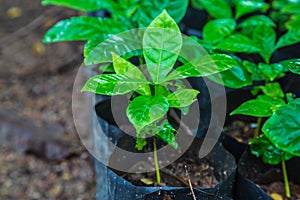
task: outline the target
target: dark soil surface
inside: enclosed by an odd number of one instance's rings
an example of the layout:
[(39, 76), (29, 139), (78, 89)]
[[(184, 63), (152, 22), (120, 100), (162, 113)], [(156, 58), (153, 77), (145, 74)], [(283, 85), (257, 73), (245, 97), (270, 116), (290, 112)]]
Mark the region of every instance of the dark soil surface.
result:
[[(261, 159), (256, 157), (249, 152), (247, 152), (243, 157), (240, 164), (240, 171), (243, 175), (257, 184), (272, 197), (276, 200), (300, 200), (300, 185), (293, 183), (293, 181), (290, 181), (290, 186), (292, 197), (287, 199), (285, 196), (285, 189), (281, 169), (281, 165), (268, 165), (263, 163)], [(227, 134), (232, 136), (240, 142), (248, 143), (253, 137), (254, 131), (255, 133), (256, 123), (242, 120), (235, 120), (226, 125), (224, 130)], [(294, 171), (289, 173), (295, 174), (299, 171)]]
[[(189, 187), (189, 182), (190, 180), (193, 188), (212, 188), (222, 181), (226, 180), (232, 173), (235, 170), (236, 166), (233, 156), (223, 148), (221, 144), (217, 144), (213, 151), (201, 160), (198, 155), (202, 140), (198, 139), (195, 139), (190, 148), (178, 159), (160, 170), (161, 176), (161, 186), (178, 187)], [(120, 175), (135, 185), (142, 186), (157, 186), (156, 176), (155, 172), (141, 173), (128, 173), (116, 172)], [(154, 161), (153, 157), (149, 157), (147, 161), (141, 161), (137, 163), (132, 163), (132, 166), (129, 171), (139, 171), (142, 169), (149, 169), (154, 170)], [(124, 137), (118, 140), (118, 147), (137, 153), (141, 153), (135, 150), (134, 148), (135, 147), (127, 144), (135, 144), (132, 137)], [(158, 161), (160, 164), (168, 162), (173, 156), (177, 157), (176, 153), (167, 152), (158, 157)], [(153, 152), (152, 143), (153, 145), (153, 140), (149, 138), (147, 144), (141, 152)], [(110, 162), (125, 162), (126, 158), (120, 159), (120, 154), (112, 154)], [(158, 145), (162, 147), (164, 144), (157, 141)], [(175, 152), (179, 152), (183, 151), (179, 148)]]
[(42, 43), (43, 34), (58, 20), (79, 14), (77, 12), (63, 8), (55, 7), (42, 7), (39, 1), (7, 0), (1, 0), (0, 15), (0, 138), (0, 199), (87, 199), (95, 199), (95, 188), (93, 167), (90, 156), (82, 145), (76, 133), (72, 116), (71, 99), (73, 84), (76, 73), (82, 61), (82, 43), (68, 43), (46, 44)]

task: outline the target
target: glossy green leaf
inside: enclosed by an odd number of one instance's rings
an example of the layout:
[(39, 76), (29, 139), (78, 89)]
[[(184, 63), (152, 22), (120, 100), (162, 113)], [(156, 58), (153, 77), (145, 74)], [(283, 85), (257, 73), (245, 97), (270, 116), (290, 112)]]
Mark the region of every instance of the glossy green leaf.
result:
[(267, 83), (266, 85), (262, 86), (257, 86), (258, 89), (262, 90), (263, 93), (268, 96), (275, 98), (284, 98), (284, 93), (279, 83), (278, 82), (275, 82), (271, 83)]
[(172, 126), (167, 119), (161, 125), (159, 128), (159, 131), (154, 135), (164, 141), (166, 143), (170, 145), (174, 148), (176, 149), (178, 148), (178, 144), (175, 139), (175, 135), (177, 131)]
[(102, 1), (96, 0), (53, 0), (42, 0), (42, 5), (52, 5), (69, 7), (70, 8), (83, 11), (90, 12), (102, 9), (106, 9), (110, 11), (114, 10), (113, 9), (117, 4), (112, 0), (100, 0)]
[(263, 134), (258, 137), (254, 139), (249, 143), (252, 154), (253, 154), (258, 157), (262, 157), (263, 162), (269, 164), (275, 165), (280, 163), (283, 160), (288, 160), (292, 158), (294, 156), (286, 152), (280, 150), (275, 146), (274, 146), (268, 138)]
[(262, 129), (266, 136), (270, 139), (272, 143), (276, 145), (276, 147), (291, 154), (296, 156), (300, 156), (300, 113), (299, 115), (300, 107), (300, 97), (288, 103), (287, 106), (282, 107), (276, 110), (274, 114), (266, 121)]
[(145, 126), (150, 125), (150, 124), (163, 118), (169, 109), (169, 104), (166, 98), (162, 96), (139, 96), (132, 101), (127, 108), (126, 113), (130, 121), (134, 126), (136, 130), (138, 134)]
[(236, 25), (236, 23), (234, 19), (231, 18), (227, 19), (217, 19), (207, 22), (203, 29), (203, 37), (206, 42), (212, 43), (214, 44), (219, 42), (220, 41), (221, 41), (227, 36), (233, 33), (235, 29)]
[(153, 83), (157, 84), (162, 82), (167, 74), (168, 74), (173, 67), (176, 61), (181, 50), (182, 42), (182, 37), (179, 29), (176, 23), (168, 14), (165, 9), (158, 17), (154, 19), (152, 23), (148, 26), (145, 32), (143, 39), (143, 52), (147, 67), (149, 73)]
[(166, 97), (171, 94), (171, 92), (166, 86), (160, 85), (155, 85), (155, 95), (160, 95)]
[(174, 80), (187, 78), (188, 77), (195, 77), (206, 76), (218, 73), (229, 69), (237, 65), (237, 63), (235, 59), (228, 55), (224, 54), (210, 54), (212, 55), (207, 55), (196, 58), (188, 63), (185, 64), (177, 68), (172, 72), (168, 75), (164, 81)]
[[(137, 79), (139, 79), (147, 81), (146, 77), (144, 75), (139, 69), (139, 68), (123, 58), (112, 52), (114, 70), (116, 74), (120, 74), (125, 75), (130, 78)], [(146, 85), (140, 86), (140, 87), (137, 92), (142, 94), (145, 95), (151, 95), (151, 92), (150, 87), (147, 83)]]
[(284, 67), (284, 68), (289, 70), (293, 72), (293, 73), (300, 74), (300, 59), (290, 59), (292, 60), (288, 60), (280, 62), (280, 65), (281, 63)]
[(181, 21), (185, 14), (188, 6), (188, 0), (157, 0), (153, 1), (147, 0), (142, 0), (138, 9), (138, 19), (139, 27), (146, 27), (165, 9), (168, 13), (174, 20), (177, 24)]
[(269, 96), (265, 95), (260, 95), (255, 99), (264, 101), (269, 102), (272, 104), (272, 105), (270, 109), (271, 109), (272, 113), (273, 113), (279, 108), (286, 105), (285, 101), (283, 99)]
[(129, 17), (133, 21), (135, 21), (135, 16), (137, 12), (136, 12), (139, 6), (139, 0), (118, 0), (116, 4), (116, 5), (111, 13), (112, 17), (115, 18), (125, 18), (127, 21)]
[(192, 89), (179, 89), (167, 96), (167, 101), (168, 99), (169, 105), (170, 107), (179, 108), (185, 107), (189, 106), (196, 101), (196, 98), (199, 93), (199, 91)]
[(261, 71), (255, 63), (250, 62), (246, 60), (242, 62), (242, 64), (247, 71), (250, 72), (253, 80), (256, 81), (264, 80), (265, 78), (265, 77)]
[(276, 34), (273, 28), (270, 27), (265, 25), (260, 25), (255, 28), (255, 29), (252, 36), (254, 42), (260, 47), (261, 51), (259, 52), (260, 54), (264, 59), (266, 63), (269, 63), (271, 56), (275, 50)]
[(111, 19), (103, 19), (95, 17), (89, 17), (81, 16), (79, 17), (73, 17), (69, 19), (60, 21), (53, 26), (44, 36), (43, 41), (47, 43), (63, 41), (86, 40), (90, 39), (94, 37), (98, 34), (108, 34), (117, 33), (127, 29), (122, 24), (115, 20)]
[(259, 70), (271, 81), (272, 81), (276, 78), (278, 78), (280, 74), (284, 71), (284, 67), (280, 64), (276, 63), (275, 64), (271, 64), (259, 63), (258, 66)]
[(257, 117), (268, 117), (272, 115), (272, 103), (268, 101), (257, 99), (252, 99), (254, 100), (249, 100), (240, 105), (240, 106), (230, 113), (230, 115), (240, 114), (245, 115)]
[(291, 29), (295, 28), (300, 29), (300, 14), (296, 14), (296, 15), (291, 16), (289, 20), (285, 23), (285, 27), (288, 29)]
[[(107, 39), (101, 42), (102, 38), (103, 37), (97, 38), (92, 38), (96, 40), (94, 41), (86, 43), (90, 45), (85, 47), (85, 57), (84, 61), (86, 65), (97, 64), (101, 63), (112, 62), (112, 59), (111, 52), (115, 52), (117, 54), (121, 56), (126, 57), (126, 55), (129, 55), (129, 57), (136, 55), (142, 55), (142, 40), (138, 33), (140, 32), (132, 31), (127, 31), (117, 35), (112, 35)], [(141, 34), (143, 33), (142, 31)]]
[(141, 86), (150, 83), (145, 80), (134, 78), (130, 78), (124, 75), (118, 74), (100, 74), (102, 75), (97, 75), (92, 77), (88, 80), (84, 86), (81, 91), (87, 91), (99, 94), (108, 95), (110, 96), (117, 95), (125, 94), (131, 91), (135, 90)]
[(300, 28), (293, 28), (289, 30), (288, 31), (288, 32), (280, 37), (276, 45), (276, 48), (280, 48), (286, 46), (287, 46), (298, 43), (299, 41), (300, 43)]
[(224, 40), (219, 43), (216, 47), (217, 49), (224, 50), (241, 53), (255, 53), (260, 51), (260, 49), (256, 43), (251, 39), (241, 34), (236, 34), (228, 37)]
[(239, 24), (238, 23), (238, 28), (247, 28), (256, 27), (260, 25), (263, 25), (271, 27), (276, 27), (276, 24), (268, 17), (264, 15), (255, 15), (250, 17), (249, 17), (244, 20)]
[(262, 11), (267, 9), (269, 5), (264, 2), (249, 0), (238, 0), (236, 4), (236, 11), (235, 18), (238, 18), (246, 14), (256, 11)]
[(231, 8), (229, 4), (226, 0), (200, 0), (201, 3), (205, 9), (209, 14), (211, 16), (215, 18), (232, 18), (232, 12)]
[(283, 7), (280, 11), (281, 13), (294, 14), (300, 14), (300, 4), (287, 4), (287, 5)]
[(130, 62), (121, 57), (113, 52), (112, 53), (113, 63), (114, 69), (116, 73), (116, 74), (120, 74), (125, 75), (130, 78), (134, 78), (143, 79), (147, 81), (147, 80), (144, 75), (139, 69), (138, 67), (134, 65)]
[(247, 86), (252, 85), (252, 81), (251, 76), (247, 70), (246, 72), (246, 69), (240, 65), (239, 65), (234, 66), (234, 67), (219, 73), (208, 76), (209, 79), (214, 81), (215, 82), (223, 85), (227, 87), (234, 88), (241, 88)]

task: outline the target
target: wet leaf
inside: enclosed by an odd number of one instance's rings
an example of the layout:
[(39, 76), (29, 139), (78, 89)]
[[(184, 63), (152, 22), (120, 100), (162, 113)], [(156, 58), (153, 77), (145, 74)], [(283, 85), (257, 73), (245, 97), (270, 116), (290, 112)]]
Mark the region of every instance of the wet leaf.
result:
[(188, 0), (157, 0), (153, 1), (149, 0), (142, 0), (138, 9), (138, 19), (139, 27), (146, 27), (164, 10), (166, 10), (171, 17), (173, 18), (176, 23), (179, 23), (186, 13), (186, 12), (188, 5)]
[(207, 23), (206, 24), (203, 29), (203, 37), (206, 42), (212, 43), (214, 44), (219, 42), (220, 41), (221, 41), (227, 36), (233, 33), (235, 29), (236, 25), (236, 23), (234, 19), (228, 18), (230, 19), (220, 19), (212, 20)]
[(264, 15), (255, 15), (250, 17), (249, 17), (244, 20), (239, 24), (238, 25), (239, 28), (247, 28), (256, 27), (260, 25), (263, 25), (271, 27), (275, 27), (276, 25), (270, 18)]
[(83, 0), (85, 1), (79, 0), (43, 0), (42, 3), (42, 5), (52, 5), (69, 7), (70, 8), (88, 12), (95, 11), (101, 9), (107, 9), (111, 11), (114, 6), (116, 6), (116, 3), (112, 0), (100, 0), (102, 1), (96, 0)]
[(276, 45), (276, 47), (277, 49), (282, 47), (287, 46), (298, 43), (299, 41), (300, 43), (300, 28), (292, 28), (288, 30), (288, 32), (281, 36), (278, 41)]
[(235, 18), (238, 18), (246, 14), (256, 11), (261, 11), (266, 10), (267, 7), (268, 9), (268, 4), (267, 4), (264, 2), (255, 1), (251, 0), (238, 0), (236, 4), (236, 11)]
[(130, 121), (134, 126), (136, 129), (138, 134), (145, 126), (146, 126), (158, 120), (162, 119), (162, 118), (167, 112), (169, 108), (169, 104), (166, 98), (162, 96), (140, 96), (136, 98), (129, 104), (129, 105), (126, 111), (128, 117)]
[(103, 19), (94, 17), (79, 16), (81, 17), (73, 17), (66, 20), (62, 20), (57, 23), (49, 30), (48, 30), (43, 39), (44, 42), (48, 43), (64, 41), (84, 40), (88, 40), (93, 38), (99, 34), (107, 34), (118, 33), (126, 29), (123, 24), (113, 19)]
[(300, 117), (299, 113), (300, 109), (300, 97), (290, 102), (285, 106), (277, 109), (273, 115), (266, 121), (262, 129), (265, 134), (278, 148), (291, 154), (296, 156), (300, 156)]
[(253, 40), (248, 37), (241, 34), (236, 34), (228, 37), (224, 40), (219, 43), (216, 47), (216, 49), (223, 50), (225, 50), (240, 53), (253, 53), (260, 52), (260, 50), (258, 46)]
[(231, 8), (229, 4), (226, 0), (200, 0), (200, 2), (205, 9), (209, 14), (211, 16), (215, 18), (232, 18), (232, 12)]
[(147, 66), (147, 68), (153, 83), (157, 84), (162, 82), (167, 74), (168, 74), (173, 67), (176, 61), (181, 50), (182, 43), (182, 39), (180, 31), (175, 21), (170, 17), (166, 11), (163, 11), (158, 17), (154, 19), (152, 23), (148, 26), (145, 32), (143, 39), (143, 52)]
[(170, 107), (179, 108), (185, 107), (189, 106), (196, 101), (196, 97), (199, 93), (199, 91), (192, 89), (179, 89), (167, 96), (167, 101), (168, 99), (169, 105)]
[(221, 72), (231, 68), (237, 65), (237, 63), (235, 59), (228, 55), (224, 54), (210, 54), (212, 55), (207, 55), (196, 58), (195, 59), (190, 61), (190, 63), (187, 63), (177, 68), (166, 77), (165, 81), (180, 79), (186, 78), (189, 77), (195, 77), (206, 76)]
[(125, 94), (131, 91), (135, 90), (141, 86), (149, 83), (149, 82), (143, 79), (133, 78), (131, 78), (127, 76), (119, 74), (100, 74), (102, 75), (97, 75), (92, 77), (88, 80), (84, 86), (81, 91), (83, 92), (86, 91), (110, 96), (117, 95)]
[(268, 138), (263, 134), (258, 137), (254, 139), (249, 143), (252, 154), (253, 154), (258, 157), (262, 157), (263, 162), (269, 164), (275, 165), (280, 163), (283, 160), (288, 160), (292, 158), (294, 156), (286, 152), (280, 150), (274, 146)]

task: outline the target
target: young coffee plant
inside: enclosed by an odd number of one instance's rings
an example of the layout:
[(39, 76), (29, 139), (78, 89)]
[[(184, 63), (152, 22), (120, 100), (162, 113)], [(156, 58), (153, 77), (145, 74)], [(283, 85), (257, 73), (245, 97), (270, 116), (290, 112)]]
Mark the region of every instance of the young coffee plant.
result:
[(232, 57), (222, 54), (216, 54), (197, 57), (191, 61), (175, 68), (174, 66), (184, 45), (183, 38), (175, 21), (164, 11), (154, 19), (144, 32), (142, 45), (143, 49), (142, 54), (146, 67), (140, 66), (136, 66), (127, 60), (112, 52), (112, 64), (114, 69), (114, 73), (106, 73), (94, 76), (90, 78), (82, 89), (82, 91), (87, 91), (99, 94), (112, 96), (117, 95), (126, 95), (131, 94), (130, 101), (126, 111), (127, 116), (134, 127), (136, 131), (136, 147), (139, 151), (145, 146), (147, 137), (153, 137), (154, 158), (156, 171), (157, 183), (160, 184), (160, 176), (156, 150), (156, 137), (176, 148), (178, 145), (175, 139), (176, 130), (170, 123), (166, 117), (170, 108), (173, 108), (185, 111), (196, 99), (199, 91), (193, 89), (189, 89), (180, 81), (188, 77), (197, 77), (220, 72), (236, 65), (235, 61)]

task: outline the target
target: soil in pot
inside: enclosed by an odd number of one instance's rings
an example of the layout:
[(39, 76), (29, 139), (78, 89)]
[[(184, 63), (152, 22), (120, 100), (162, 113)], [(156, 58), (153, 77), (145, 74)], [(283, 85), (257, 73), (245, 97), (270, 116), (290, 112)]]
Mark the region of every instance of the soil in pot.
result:
[[(264, 164), (261, 159), (251, 154), (248, 146), (238, 164), (238, 169), (240, 174), (245, 177), (252, 181), (258, 185), (274, 199), (293, 200), (300, 200), (300, 179), (299, 175), (300, 165), (300, 158), (296, 157), (288, 161), (286, 161), (289, 180), (292, 197), (287, 199), (285, 195), (285, 190), (281, 168), (281, 165), (272, 165)], [(253, 138), (253, 134), (255, 129), (255, 123), (252, 119), (244, 120), (239, 119), (235, 118), (236, 119), (228, 123), (225, 128), (225, 133), (233, 137), (242, 143), (247, 143)]]
[[(189, 187), (189, 179), (192, 183), (192, 186), (196, 188), (198, 187), (205, 188), (213, 188), (220, 182), (227, 179), (230, 174), (234, 171), (234, 161), (231, 154), (218, 152), (223, 155), (218, 155), (214, 152), (202, 159), (199, 159), (198, 154), (199, 147), (201, 146), (202, 140), (196, 138), (191, 147), (177, 160), (164, 168), (161, 169), (162, 182), (160, 186), (185, 187)], [(116, 172), (121, 176), (132, 183), (137, 186), (157, 186), (155, 172), (141, 173), (130, 173)], [(134, 148), (135, 141), (133, 137), (126, 136), (117, 141), (120, 148), (135, 152), (141, 153)], [(136, 171), (146, 168), (153, 169), (154, 163), (153, 158), (149, 156), (149, 162), (137, 163), (133, 165), (130, 171), (136, 168)], [(127, 159), (120, 159), (118, 155), (111, 155), (111, 162), (123, 162)], [(159, 158), (161, 163), (163, 159), (169, 159), (176, 154), (166, 154), (164, 158)], [(142, 152), (152, 152), (152, 145), (148, 145)], [(150, 138), (147, 144), (153, 144)], [(182, 151), (179, 147), (178, 152)], [(223, 163), (225, 159), (227, 162)]]

